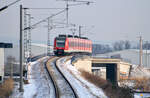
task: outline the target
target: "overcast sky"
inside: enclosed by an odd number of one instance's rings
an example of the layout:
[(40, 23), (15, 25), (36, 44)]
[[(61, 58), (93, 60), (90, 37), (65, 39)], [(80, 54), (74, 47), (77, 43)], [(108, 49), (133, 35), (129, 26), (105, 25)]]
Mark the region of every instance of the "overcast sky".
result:
[[(90, 5), (82, 5), (78, 6), (70, 7), (69, 12), (69, 22), (72, 23), (78, 24), (83, 26), (82, 31), (82, 35), (87, 37), (95, 42), (109, 42), (117, 40), (130, 40), (134, 41), (138, 40), (139, 32), (141, 32), (142, 37), (143, 35), (144, 40), (149, 40), (150, 34), (150, 4), (150, 0), (94, 0), (94, 3)], [(17, 3), (16, 4), (1, 12), (0, 13), (0, 42), (18, 42), (19, 40), (19, 5), (21, 4), (25, 7), (33, 8), (37, 7), (39, 8), (44, 7), (48, 8), (55, 7), (65, 7), (65, 2), (62, 2), (54, 0), (22, 0), (21, 2)], [(48, 24), (44, 23), (43, 23), (43, 24), (36, 28), (37, 29), (32, 30), (32, 40), (35, 42), (39, 42), (46, 41), (47, 37), (47, 30), (45, 26)], [(56, 11), (48, 10), (29, 10), (28, 13), (30, 13), (34, 18), (32, 22), (32, 25), (40, 20), (45, 18), (50, 15), (60, 11), (61, 10), (54, 10)], [(52, 38), (59, 34), (71, 34), (71, 31), (67, 29), (64, 29), (60, 28), (62, 29), (55, 29), (51, 31), (51, 38)], [(0, 0), (0, 8), (14, 1), (16, 0)], [(63, 20), (65, 15), (65, 13), (61, 14), (56, 17), (55, 18), (56, 21)]]

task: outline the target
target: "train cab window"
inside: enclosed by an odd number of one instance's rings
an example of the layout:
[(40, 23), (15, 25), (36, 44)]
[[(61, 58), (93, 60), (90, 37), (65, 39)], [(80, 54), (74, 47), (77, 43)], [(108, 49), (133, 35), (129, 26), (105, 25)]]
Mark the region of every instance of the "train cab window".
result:
[(56, 39), (56, 46), (59, 47), (65, 47), (65, 39)]

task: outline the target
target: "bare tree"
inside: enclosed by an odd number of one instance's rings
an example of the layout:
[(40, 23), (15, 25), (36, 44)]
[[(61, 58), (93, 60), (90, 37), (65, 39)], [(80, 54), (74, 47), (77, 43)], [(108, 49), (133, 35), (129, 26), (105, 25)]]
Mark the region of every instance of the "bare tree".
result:
[(124, 40), (124, 45), (125, 49), (130, 49), (131, 48), (131, 44), (130, 41), (126, 40), (125, 42)]
[(113, 44), (113, 49), (116, 51), (123, 50), (124, 48), (124, 41), (118, 41)]
[(148, 42), (147, 42), (143, 44), (143, 49), (148, 49), (149, 51), (150, 47), (150, 43)]

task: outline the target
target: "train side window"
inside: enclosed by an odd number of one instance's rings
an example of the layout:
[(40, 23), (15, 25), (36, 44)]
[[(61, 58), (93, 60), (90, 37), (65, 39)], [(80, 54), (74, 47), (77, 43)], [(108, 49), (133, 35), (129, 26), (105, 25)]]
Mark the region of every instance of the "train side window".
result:
[(76, 42), (74, 42), (74, 47), (76, 47)]
[(85, 42), (83, 42), (83, 46), (85, 49)]
[(79, 42), (79, 47), (81, 47), (81, 42)]
[(74, 42), (73, 40), (72, 47), (74, 47)]
[(71, 44), (71, 47), (73, 47), (73, 42), (69, 43)]
[(76, 41), (74, 46), (77, 47), (77, 43)]
[(76, 47), (76, 40), (74, 43), (74, 47)]

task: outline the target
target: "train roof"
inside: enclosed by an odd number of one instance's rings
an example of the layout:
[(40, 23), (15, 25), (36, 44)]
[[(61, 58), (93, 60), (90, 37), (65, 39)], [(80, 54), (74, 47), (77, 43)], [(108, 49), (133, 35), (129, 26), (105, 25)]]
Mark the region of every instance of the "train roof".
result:
[(58, 35), (57, 39), (58, 38), (76, 38), (85, 39), (89, 39), (86, 37), (80, 37), (76, 35), (75, 36), (71, 35)]

